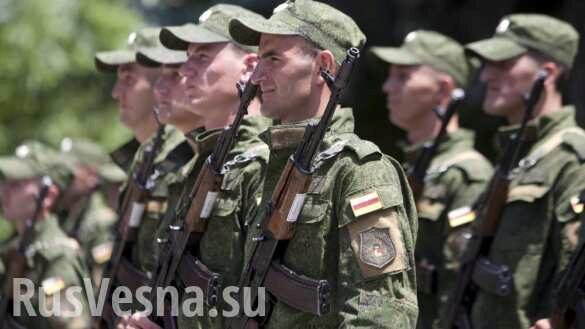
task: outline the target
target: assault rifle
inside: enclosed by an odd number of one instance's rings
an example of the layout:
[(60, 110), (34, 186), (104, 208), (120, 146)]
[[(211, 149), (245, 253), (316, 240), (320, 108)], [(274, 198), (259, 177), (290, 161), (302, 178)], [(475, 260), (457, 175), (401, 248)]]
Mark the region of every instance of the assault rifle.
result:
[(2, 294), (0, 301), (0, 328), (10, 328), (11, 326), (8, 310), (11, 299), (12, 301), (13, 287), (12, 283), (14, 279), (23, 277), (27, 265), (27, 261), (26, 251), (32, 241), (35, 224), (38, 221), (42, 211), (42, 205), (48, 194), (49, 188), (54, 184), (49, 176), (43, 176), (41, 179), (40, 191), (36, 199), (35, 209), (32, 217), (26, 221), (26, 227), (23, 234), (20, 238), (15, 257), (11, 257), (11, 261), (8, 267), (7, 273), (3, 287)]
[[(113, 289), (115, 279), (118, 273), (123, 256), (127, 250), (128, 243), (135, 238), (136, 231), (143, 217), (147, 201), (150, 196), (152, 185), (151, 179), (155, 170), (154, 162), (162, 146), (165, 126), (158, 121), (158, 114), (156, 109), (154, 109), (154, 114), (158, 124), (158, 129), (152, 144), (147, 145), (144, 150), (142, 161), (137, 169), (128, 180), (126, 190), (122, 201), (118, 210), (118, 215), (121, 220), (118, 225), (111, 258), (103, 274), (103, 279), (110, 279), (106, 295), (108, 299)], [(102, 318), (109, 327), (114, 326), (113, 321), (115, 317), (111, 310), (106, 309), (102, 316)]]
[[(507, 145), (504, 155), (491, 180), (486, 194), (479, 207), (479, 218), (472, 227), (472, 237), (461, 261), (461, 265), (455, 286), (449, 297), (447, 313), (442, 324), (442, 329), (450, 329), (454, 328), (465, 329), (471, 328), (469, 316), (479, 288), (473, 280), (475, 269), (480, 266), (490, 267), (491, 271), (503, 279), (509, 281), (511, 276), (508, 269), (490, 263), (487, 259), (494, 238), (500, 223), (502, 212), (505, 207), (512, 178), (512, 170), (517, 166), (520, 150), (525, 141), (525, 131), (528, 122), (531, 118), (535, 107), (539, 100), (548, 74), (543, 71), (538, 73), (529, 96), (525, 100), (525, 110), (519, 130)], [(511, 288), (505, 284), (497, 287), (504, 296)]]
[[(567, 267), (559, 288), (557, 293), (556, 302), (551, 316), (552, 328), (559, 329), (568, 329), (570, 328), (581, 329), (585, 328), (585, 243), (581, 243), (575, 251), (571, 261)], [(585, 191), (580, 194), (580, 201), (582, 204), (585, 200)]]
[[(212, 213), (223, 179), (223, 168), (228, 159), (229, 154), (238, 137), (239, 129), (248, 110), (249, 105), (256, 96), (258, 91), (258, 85), (248, 81), (243, 88), (239, 82), (237, 86), (240, 96), (240, 104), (236, 115), (231, 125), (224, 128), (220, 135), (212, 153), (208, 156), (199, 172), (196, 180), (188, 193), (179, 200), (177, 218), (180, 225), (169, 225), (169, 239), (162, 244), (158, 268), (151, 286), (152, 290), (151, 297), (152, 305), (156, 305), (156, 288), (170, 286), (178, 275), (190, 286), (197, 286), (203, 290), (206, 304), (213, 306), (218, 302), (219, 282), (219, 274), (212, 272), (188, 250), (196, 250), (200, 240), (206, 229), (208, 219)], [(166, 311), (162, 322), (167, 329), (176, 327)], [(155, 315), (151, 314), (150, 319), (156, 321)]]
[(423, 145), (423, 148), (413, 164), (409, 169), (407, 175), (410, 187), (412, 189), (415, 200), (419, 200), (424, 189), (424, 181), (427, 171), (430, 166), (431, 162), (444, 138), (447, 132), (447, 127), (457, 108), (462, 102), (465, 96), (465, 92), (461, 89), (454, 89), (451, 95), (451, 99), (445, 111), (442, 114), (439, 108), (434, 108), (433, 111), (438, 116), (441, 121), (441, 126), (438, 134), (432, 142), (428, 142)]
[[(281, 175), (267, 207), (268, 211), (263, 223), (263, 235), (258, 238), (252, 256), (244, 268), (239, 287), (251, 287), (249, 302), (254, 306), (265, 302), (259, 298), (258, 289), (265, 286), (270, 293), (278, 299), (298, 309), (320, 315), (328, 313), (330, 309), (329, 294), (329, 286), (327, 280), (314, 280), (298, 274), (280, 264), (279, 258), (288, 241), (294, 236), (295, 224), (303, 205), (306, 193), (312, 178), (312, 164), (338, 105), (343, 92), (347, 85), (360, 52), (358, 48), (350, 48), (335, 78), (330, 72), (320, 71), (331, 91), (331, 95), (323, 115), (317, 124), (311, 123), (306, 127), (302, 141), (287, 163)], [(229, 319), (227, 329), (239, 329), (256, 327), (261, 319), (251, 318), (241, 312), (237, 317)], [(271, 289), (271, 286), (280, 286), (279, 289)], [(242, 305), (242, 295), (240, 291), (240, 305)], [(285, 284), (292, 280), (295, 284)]]

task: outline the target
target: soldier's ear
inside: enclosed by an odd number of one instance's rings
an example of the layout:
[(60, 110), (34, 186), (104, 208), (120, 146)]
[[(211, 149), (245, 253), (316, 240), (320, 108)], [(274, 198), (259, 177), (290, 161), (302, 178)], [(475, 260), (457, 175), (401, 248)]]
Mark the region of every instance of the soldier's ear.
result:
[(240, 78), (240, 82), (245, 83), (251, 78), (252, 74), (257, 66), (259, 61), (259, 58), (257, 54), (253, 53), (249, 53), (245, 55), (243, 60), (244, 66), (243, 70), (242, 70)]
[(43, 201), (43, 208), (50, 211), (50, 210), (54, 209), (61, 194), (61, 190), (54, 184), (49, 187), (46, 198)]
[(557, 81), (560, 77), (563, 71), (563, 68), (558, 64), (552, 61), (547, 61), (541, 64), (541, 70), (545, 70), (548, 74), (548, 76), (546, 80), (545, 81), (545, 88), (550, 88), (555, 89)]
[(320, 70), (316, 72), (322, 80), (321, 76), (320, 71), (321, 70), (334, 74), (336, 70), (336, 65), (335, 58), (332, 52), (328, 50), (322, 50), (317, 53), (316, 58), (316, 62), (317, 66)]
[(439, 92), (439, 96), (441, 100), (448, 99), (450, 99), (452, 91), (457, 87), (455, 81), (449, 75), (443, 74), (439, 74), (438, 78)]

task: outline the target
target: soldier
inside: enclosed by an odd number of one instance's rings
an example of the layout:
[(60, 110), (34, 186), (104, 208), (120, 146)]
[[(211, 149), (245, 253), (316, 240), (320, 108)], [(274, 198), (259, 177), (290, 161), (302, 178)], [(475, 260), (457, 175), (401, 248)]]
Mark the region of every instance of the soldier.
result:
[[(578, 46), (578, 33), (568, 24), (548, 16), (533, 14), (519, 14), (503, 17), (492, 38), (472, 43), (466, 47), (471, 54), (483, 60), (484, 65), (480, 77), (487, 85), (487, 94), (482, 106), (486, 113), (505, 117), (510, 125), (499, 132), (499, 141), (505, 144), (516, 131), (525, 111), (523, 96), (531, 89), (537, 73), (544, 70), (548, 74), (543, 91), (527, 130), (527, 139), (514, 175), (498, 229), (489, 253), (490, 268), (476, 265), (474, 281), (480, 289), (472, 309), (473, 328), (527, 328), (535, 321), (548, 315), (554, 303), (556, 286), (577, 242), (577, 233), (580, 227), (578, 195), (585, 185), (584, 151), (585, 134), (574, 121), (575, 109), (571, 106), (563, 106), (561, 86), (570, 72)], [(501, 282), (503, 276), (494, 276), (494, 268), (503, 269), (504, 265), (512, 277), (507, 289), (494, 290), (489, 287), (499, 287), (507, 282)]]
[[(424, 190), (417, 206), (420, 221), (415, 255), (417, 262), (417, 286), (420, 311), (418, 328), (430, 328), (447, 300), (450, 286), (454, 280), (457, 269), (457, 259), (461, 253), (465, 239), (465, 227), (476, 217), (470, 212), (474, 202), (485, 188), (492, 173), (491, 163), (473, 149), (473, 132), (459, 127), (458, 117), (456, 113), (448, 124), (446, 136), (440, 143), (426, 174)], [(441, 119), (431, 110), (435, 109), (444, 110), (449, 104), (453, 91), (457, 88), (466, 88), (471, 71), (464, 54), (464, 48), (453, 39), (433, 31), (418, 30), (408, 34), (400, 48), (373, 47), (372, 51), (379, 58), (390, 65), (388, 76), (382, 88), (387, 97), (387, 104), (390, 121), (406, 131), (408, 144), (405, 148), (406, 167), (412, 167), (426, 143), (437, 137), (442, 123)]]
[[(240, 17), (263, 18), (258, 15), (239, 6), (218, 4), (205, 11), (199, 19), (199, 24), (188, 24), (181, 26), (163, 28), (160, 39), (166, 47), (188, 52), (188, 60), (181, 68), (180, 73), (185, 79), (186, 93), (191, 103), (190, 110), (203, 118), (206, 131), (187, 135), (197, 155), (182, 169), (184, 177), (180, 184), (176, 184), (176, 189), (182, 188), (181, 198), (174, 211), (167, 215), (170, 224), (181, 225), (190, 202), (189, 193), (204, 161), (211, 152), (223, 128), (232, 123), (240, 102), (235, 83), (246, 83), (257, 63), (256, 47), (245, 46), (234, 41), (228, 34), (228, 23), (231, 18)], [(249, 223), (247, 219), (252, 218), (257, 209), (257, 201), (261, 195), (264, 171), (268, 155), (268, 149), (258, 136), (270, 124), (270, 120), (260, 116), (260, 103), (255, 99), (248, 108), (248, 113), (238, 131), (238, 138), (228, 157), (220, 192), (214, 204), (206, 229), (196, 249), (187, 251), (196, 257), (211, 271), (220, 274), (221, 286), (236, 286), (243, 264), (243, 246)], [(178, 328), (223, 328), (223, 318), (206, 315), (212, 309), (220, 315), (223, 307), (221, 303), (215, 307), (206, 306), (203, 315), (197, 318), (190, 318), (180, 312), (178, 319)], [(138, 313), (126, 321), (126, 326), (147, 328), (156, 327), (142, 314)], [(183, 273), (178, 273), (178, 285), (182, 288), (193, 285)], [(182, 300), (193, 297), (185, 294)]]
[[(271, 300), (271, 311), (263, 326), (267, 328), (331, 328), (348, 327), (413, 328), (416, 324), (418, 309), (415, 290), (414, 251), (416, 236), (416, 212), (411, 192), (399, 163), (383, 154), (376, 145), (360, 139), (353, 132), (354, 125), (351, 109), (337, 109), (313, 166), (312, 180), (296, 219), (295, 235), (288, 241), (280, 259), (283, 265), (300, 275), (320, 280), (327, 280), (331, 291), (331, 312), (323, 316), (301, 311), (288, 305), (282, 300)], [(331, 93), (321, 71), (335, 73), (350, 47), (363, 47), (366, 37), (350, 17), (328, 5), (315, 1), (286, 1), (275, 9), (269, 20), (240, 18), (230, 21), (230, 33), (235, 40), (244, 44), (259, 45), (260, 62), (251, 80), (260, 86), (262, 94), (261, 114), (279, 121), (280, 125), (270, 128), (261, 136), (271, 149), (260, 207), (247, 239), (246, 258), (262, 237), (261, 221), (266, 217), (267, 205), (285, 164), (301, 140), (307, 123), (323, 114)]]
[[(32, 295), (32, 300), (34, 314), (30, 314), (28, 309), (20, 316), (13, 317), (17, 323), (28, 328), (89, 328), (89, 311), (83, 278), (90, 278), (82, 258), (79, 244), (73, 239), (68, 237), (59, 226), (59, 221), (55, 213), (55, 208), (65, 188), (72, 178), (72, 171), (62, 160), (59, 153), (38, 142), (30, 142), (17, 147), (15, 156), (7, 156), (0, 158), (0, 195), (3, 212), (7, 219), (14, 223), (19, 236), (23, 239), (27, 226), (26, 222), (34, 217), (37, 197), (41, 189), (41, 177), (49, 176), (52, 180), (34, 223), (29, 241), (26, 245), (25, 256), (9, 252), (3, 256), (6, 266), (10, 269), (15, 258), (26, 257), (26, 267), (24, 272), (16, 275), (33, 281), (35, 291)], [(47, 316), (41, 316), (42, 309), (50, 311), (52, 307), (55, 313)], [(71, 295), (66, 291), (73, 286), (81, 290)], [(59, 297), (59, 304), (54, 300)], [(4, 276), (3, 280), (10, 279)]]
[(124, 181), (126, 177), (123, 171), (111, 162), (110, 158), (102, 147), (88, 140), (65, 138), (61, 141), (61, 152), (71, 159), (74, 170), (74, 179), (64, 192), (59, 204), (60, 210), (61, 227), (69, 236), (77, 240), (80, 244), (97, 289), (100, 281), (104, 265), (110, 260), (113, 242), (113, 229), (117, 219), (115, 211), (109, 207), (107, 200), (108, 185)]

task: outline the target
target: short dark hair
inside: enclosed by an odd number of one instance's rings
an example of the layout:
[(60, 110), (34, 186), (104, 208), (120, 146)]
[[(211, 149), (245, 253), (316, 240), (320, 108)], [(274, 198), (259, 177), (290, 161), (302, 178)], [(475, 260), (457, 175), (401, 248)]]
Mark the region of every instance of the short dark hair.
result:
[(530, 50), (527, 54), (540, 63), (548, 62), (552, 62), (556, 64), (560, 69), (560, 73), (555, 82), (555, 88), (557, 92), (562, 93), (567, 90), (569, 82), (569, 71), (567, 67), (563, 64), (559, 62), (551, 57), (540, 52), (534, 50)]

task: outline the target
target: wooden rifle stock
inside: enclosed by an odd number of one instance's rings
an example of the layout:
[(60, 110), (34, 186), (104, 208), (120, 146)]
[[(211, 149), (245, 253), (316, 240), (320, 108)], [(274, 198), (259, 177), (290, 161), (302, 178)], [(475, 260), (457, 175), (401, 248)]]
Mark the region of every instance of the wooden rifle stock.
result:
[(511, 172), (517, 166), (520, 149), (524, 142), (526, 126), (542, 93), (544, 82), (548, 75), (543, 71), (538, 74), (526, 103), (523, 119), (517, 134), (509, 143), (503, 157), (492, 178), (483, 202), (479, 206), (479, 220), (475, 221), (472, 227), (472, 237), (461, 261), (461, 265), (455, 286), (449, 297), (447, 311), (440, 328), (447, 329), (457, 328), (466, 329), (471, 327), (469, 315), (478, 291), (472, 279), (475, 267), (480, 259), (489, 255), (490, 248), (500, 223), (502, 213), (507, 200), (510, 183), (512, 179)]
[[(332, 119), (334, 112), (338, 106), (342, 94), (349, 81), (355, 64), (361, 52), (356, 48), (351, 48), (347, 51), (347, 55), (335, 77), (327, 72), (320, 72), (331, 90), (331, 95), (323, 115), (317, 125), (309, 124), (305, 129), (303, 140), (287, 163), (273, 192), (266, 216), (263, 221), (263, 236), (255, 238), (257, 242), (250, 259), (246, 265), (240, 279), (240, 288), (249, 287), (250, 298), (248, 300), (253, 304), (263, 302), (258, 300), (258, 290), (263, 284), (272, 262), (277, 255), (277, 248), (282, 248), (294, 235), (295, 223), (304, 203), (304, 197), (311, 181), (312, 165), (313, 160), (317, 153)], [(236, 317), (227, 320), (227, 329), (241, 329), (253, 327), (257, 320), (251, 319), (246, 315), (241, 313)], [(241, 295), (239, 304), (243, 306)]]

